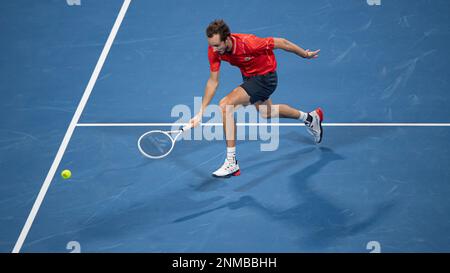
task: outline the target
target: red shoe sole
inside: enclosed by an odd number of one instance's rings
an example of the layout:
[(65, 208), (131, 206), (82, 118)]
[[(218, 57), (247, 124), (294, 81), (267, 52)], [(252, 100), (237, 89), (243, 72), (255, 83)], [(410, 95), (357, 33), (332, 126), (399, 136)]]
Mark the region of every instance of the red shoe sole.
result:
[(239, 170), (235, 172), (227, 175), (225, 176), (217, 176), (213, 174), (212, 176), (218, 178), (230, 178), (232, 176), (239, 176), (241, 174), (240, 170)]
[(324, 118), (324, 116), (323, 112), (321, 108), (317, 108), (316, 111), (320, 118), (321, 123), (322, 122)]

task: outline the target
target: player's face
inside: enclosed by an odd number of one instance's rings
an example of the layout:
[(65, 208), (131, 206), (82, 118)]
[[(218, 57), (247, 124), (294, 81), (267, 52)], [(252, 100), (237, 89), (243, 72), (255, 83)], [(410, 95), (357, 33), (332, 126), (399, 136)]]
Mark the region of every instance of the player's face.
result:
[(220, 35), (219, 34), (215, 34), (210, 38), (208, 38), (208, 44), (213, 48), (214, 52), (218, 52), (220, 54), (224, 54), (226, 51), (227, 47), (225, 41), (221, 41), (220, 39)]

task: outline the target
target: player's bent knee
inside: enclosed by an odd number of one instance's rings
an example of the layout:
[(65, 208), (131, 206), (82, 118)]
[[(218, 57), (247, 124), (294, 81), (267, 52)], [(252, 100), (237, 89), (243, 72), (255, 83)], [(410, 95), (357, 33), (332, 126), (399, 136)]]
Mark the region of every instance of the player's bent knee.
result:
[(263, 112), (261, 111), (259, 112), (262, 118), (267, 119), (271, 118), (271, 114), (267, 112)]
[(222, 99), (221, 99), (219, 103), (219, 106), (221, 109), (223, 113), (225, 109), (227, 104), (227, 99), (226, 97)]
[(262, 111), (259, 112), (262, 118), (267, 119), (271, 118), (272, 116), (271, 117), (271, 112), (266, 110)]
[(219, 106), (223, 114), (229, 113), (233, 113), (233, 109), (234, 109), (233, 105), (231, 104), (229, 99), (226, 97), (219, 102)]
[(270, 108), (269, 108), (265, 105), (260, 105), (257, 109), (259, 113), (262, 118), (267, 119), (271, 118), (271, 112)]

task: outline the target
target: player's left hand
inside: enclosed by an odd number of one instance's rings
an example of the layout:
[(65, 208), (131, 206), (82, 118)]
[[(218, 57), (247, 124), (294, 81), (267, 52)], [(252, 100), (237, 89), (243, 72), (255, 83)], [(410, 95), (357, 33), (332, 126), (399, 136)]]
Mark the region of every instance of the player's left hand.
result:
[(318, 57), (319, 56), (318, 53), (320, 52), (320, 48), (319, 50), (311, 51), (308, 49), (306, 50), (307, 56), (304, 58), (310, 59), (314, 59)]

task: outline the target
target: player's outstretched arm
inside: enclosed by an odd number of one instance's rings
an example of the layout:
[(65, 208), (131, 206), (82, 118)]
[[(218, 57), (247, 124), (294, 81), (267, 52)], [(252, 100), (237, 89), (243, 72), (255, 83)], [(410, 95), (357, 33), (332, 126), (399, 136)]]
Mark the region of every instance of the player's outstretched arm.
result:
[(202, 101), (202, 105), (200, 110), (190, 121), (191, 126), (194, 127), (198, 126), (200, 124), (203, 113), (206, 108), (214, 97), (216, 90), (219, 84), (219, 73), (218, 71), (216, 72), (210, 72), (210, 76), (208, 80), (205, 88), (205, 92)]
[(282, 49), (286, 51), (291, 52), (303, 58), (312, 59), (317, 58), (320, 51), (320, 48), (319, 50), (311, 51), (309, 49), (305, 50), (297, 45), (288, 40), (284, 38), (274, 38), (274, 48), (277, 49)]

